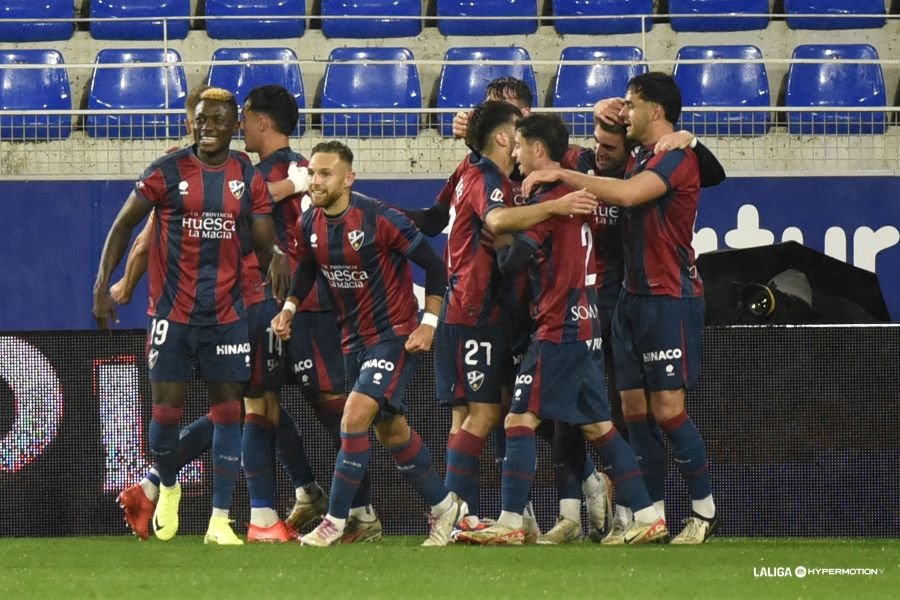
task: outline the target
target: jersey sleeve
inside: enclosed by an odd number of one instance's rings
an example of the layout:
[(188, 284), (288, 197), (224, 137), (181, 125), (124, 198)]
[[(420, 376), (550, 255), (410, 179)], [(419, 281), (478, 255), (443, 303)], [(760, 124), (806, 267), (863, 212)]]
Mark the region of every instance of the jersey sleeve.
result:
[(296, 241), (298, 253), (298, 264), (302, 266), (308, 267), (316, 264), (316, 259), (311, 247), (309, 238), (313, 230), (313, 210), (306, 210), (300, 218), (300, 227), (298, 228)]
[(421, 243), (425, 240), (424, 236), (410, 219), (399, 210), (382, 204), (376, 227), (376, 236), (381, 239), (385, 246), (407, 256)]
[(696, 157), (692, 151), (687, 151), (683, 150), (671, 150), (651, 158), (646, 170), (656, 173), (665, 183), (667, 190), (670, 190), (681, 187), (688, 182), (692, 164), (695, 177), (698, 177)]
[(262, 173), (254, 169), (250, 185), (251, 201), (251, 213), (255, 216), (271, 215), (274, 202), (268, 188)]
[(138, 198), (146, 201), (154, 206), (161, 204), (168, 197), (167, 188), (164, 176), (160, 167), (155, 163), (147, 168), (139, 180), (135, 183), (134, 190)]

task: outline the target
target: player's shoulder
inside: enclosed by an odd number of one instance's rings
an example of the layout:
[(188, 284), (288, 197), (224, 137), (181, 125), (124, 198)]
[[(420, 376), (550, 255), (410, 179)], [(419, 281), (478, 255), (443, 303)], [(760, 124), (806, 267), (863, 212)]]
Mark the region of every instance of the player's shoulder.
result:
[(189, 146), (190, 147), (180, 148), (162, 155), (152, 162), (148, 168), (149, 171), (164, 167), (172, 166), (176, 166), (186, 160), (189, 160), (193, 154), (193, 147)]

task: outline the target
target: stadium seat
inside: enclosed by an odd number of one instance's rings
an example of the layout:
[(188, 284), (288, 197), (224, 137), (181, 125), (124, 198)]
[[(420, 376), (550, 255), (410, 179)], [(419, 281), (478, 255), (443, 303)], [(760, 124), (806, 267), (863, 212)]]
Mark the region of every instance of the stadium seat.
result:
[(70, 0), (44, 0), (40, 2), (33, 0), (1, 0), (0, 5), (0, 19), (28, 19), (28, 21), (12, 22), (0, 21), (0, 42), (27, 42), (61, 40), (71, 39), (75, 28), (74, 21), (68, 22), (54, 22), (40, 21), (47, 18), (58, 19), (74, 19), (75, 15), (74, 3)]
[[(419, 35), (422, 30), (422, 20), (407, 18), (402, 19), (382, 18), (371, 18), (377, 16), (422, 17), (422, 5), (420, 0), (321, 0), (322, 32), (327, 38), (365, 38), (410, 37)], [(360, 19), (344, 19), (327, 18), (337, 16), (360, 16)]]
[[(734, 0), (669, 0), (669, 14), (672, 15), (670, 23), (673, 31), (688, 32), (741, 31), (746, 30), (765, 29), (769, 21), (769, 0), (743, 0), (737, 4)], [(760, 16), (738, 16), (742, 14), (755, 14)], [(676, 15), (705, 15), (703, 16), (674, 16)]]
[[(652, 18), (639, 18), (644, 15), (653, 15), (653, 0), (553, 0), (553, 16), (558, 17), (582, 17), (582, 18), (554, 19), (554, 26), (559, 34), (613, 34), (642, 32), (642, 28), (648, 31), (652, 29)], [(585, 17), (626, 17), (624, 18), (584, 18)]]
[[(321, 102), (322, 109), (371, 108), (411, 108), (411, 113), (326, 113), (321, 116), (323, 135), (327, 137), (392, 137), (417, 136), (419, 127), (417, 111), (421, 109), (421, 94), (418, 73), (414, 64), (409, 63), (413, 58), (411, 51), (405, 48), (337, 48), (332, 51), (325, 71)], [(369, 63), (347, 64), (349, 61), (399, 61), (393, 64), (377, 64)]]
[[(254, 88), (262, 85), (275, 84), (285, 87), (296, 98), (299, 109), (305, 107), (304, 87), (297, 56), (291, 48), (221, 48), (214, 52), (207, 77), (207, 84), (229, 90), (235, 94), (239, 107), (242, 107), (249, 92)], [(293, 135), (301, 135), (305, 130), (305, 115), (301, 115)], [(254, 64), (256, 61), (284, 61), (284, 64)], [(240, 63), (242, 64), (219, 64), (223, 62)]]
[[(190, 0), (90, 0), (90, 13), (92, 19), (108, 19), (90, 22), (91, 38), (107, 40), (153, 40), (186, 38), (189, 28)], [(127, 20), (143, 17), (147, 20)]]
[[(299, 38), (304, 34), (306, 27), (306, 0), (205, 0), (206, 28), (208, 37), (215, 39), (256, 39)], [(239, 16), (248, 18), (234, 19), (215, 18), (226, 16)], [(258, 17), (296, 17), (294, 18), (260, 18)]]
[(513, 35), (531, 34), (536, 32), (538, 27), (537, 0), (479, 0), (475, 3), (471, 0), (437, 0), (438, 29), (444, 36)]
[[(755, 46), (734, 45), (730, 46), (685, 46), (678, 51), (673, 76), (681, 91), (683, 109), (680, 122), (681, 127), (701, 136), (752, 136), (765, 134), (769, 127), (770, 113), (745, 111), (705, 112), (690, 111), (690, 107), (770, 107), (770, 93), (765, 64), (758, 62), (723, 63), (722, 60), (758, 61), (762, 59), (761, 51)], [(691, 64), (680, 61), (709, 61)]]
[[(794, 29), (807, 29), (818, 30), (880, 28), (884, 26), (887, 18), (873, 15), (885, 15), (885, 0), (784, 0), (784, 11), (787, 16), (786, 20), (789, 28)], [(801, 16), (803, 15), (835, 15), (833, 16)], [(852, 15), (871, 15), (858, 17)]]
[[(436, 108), (455, 109), (472, 107), (483, 101), (486, 87), (491, 80), (503, 76), (512, 76), (523, 80), (527, 83), (536, 99), (537, 95), (535, 76), (527, 50), (519, 47), (461, 47), (449, 49), (445, 55), (438, 86)], [(440, 129), (443, 136), (452, 136), (452, 128), (453, 112), (439, 114)], [(520, 64), (497, 65), (485, 64), (452, 64), (461, 61), (519, 61)]]
[[(69, 79), (65, 68), (56, 68), (52, 66), (65, 64), (62, 55), (56, 50), (20, 49), (0, 51), (0, 141), (36, 141), (68, 138), (71, 131), (71, 115), (17, 115), (6, 113), (21, 110), (71, 110), (72, 106)], [(4, 68), (5, 65), (33, 65), (46, 65), (46, 67), (33, 69), (15, 68)]]
[[(793, 63), (789, 66), (785, 104), (789, 107), (886, 107), (885, 85), (881, 65), (876, 63), (864, 64), (838, 63), (836, 59), (878, 60), (878, 52), (869, 44), (836, 44), (832, 45), (802, 45), (795, 48), (792, 59), (822, 60), (818, 63)], [(814, 112), (788, 112), (788, 126), (790, 134), (879, 134), (885, 131), (885, 112), (814, 111)]]
[[(89, 114), (86, 120), (86, 130), (91, 137), (123, 138), (127, 139), (162, 138), (176, 138), (185, 134), (184, 119), (184, 110), (187, 86), (184, 68), (179, 64), (141, 67), (141, 63), (180, 63), (181, 58), (177, 52), (171, 49), (166, 52), (160, 49), (103, 49), (98, 52), (89, 92), (88, 109), (101, 114)], [(121, 109), (178, 109), (177, 114), (102, 114), (106, 111)], [(104, 65), (120, 65), (105, 68)]]
[[(646, 71), (646, 66), (639, 64), (643, 57), (642, 51), (636, 47), (569, 47), (562, 51), (553, 94), (553, 107), (592, 107), (596, 101), (604, 98), (624, 96), (628, 81), (633, 77)], [(566, 112), (559, 115), (566, 123), (573, 136), (592, 136), (594, 127), (592, 110), (585, 112)], [(565, 64), (571, 61), (592, 61), (593, 64)], [(631, 64), (607, 64), (609, 61), (631, 61)]]

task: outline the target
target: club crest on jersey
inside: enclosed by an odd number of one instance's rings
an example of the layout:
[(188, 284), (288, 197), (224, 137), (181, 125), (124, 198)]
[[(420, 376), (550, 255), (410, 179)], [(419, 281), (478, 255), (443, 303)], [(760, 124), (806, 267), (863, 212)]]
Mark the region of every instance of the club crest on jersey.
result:
[(158, 350), (154, 349), (151, 349), (148, 354), (148, 367), (151, 371), (155, 367), (158, 357)]
[(235, 180), (231, 180), (228, 182), (228, 186), (234, 197), (239, 200), (243, 196), (245, 189), (245, 184), (243, 181)]
[(468, 371), (467, 374), (467, 380), (470, 388), (474, 391), (478, 391), (484, 382), (485, 374), (479, 371)]
[(358, 251), (362, 245), (364, 240), (365, 235), (363, 231), (359, 230), (353, 230), (348, 233), (348, 239), (352, 248)]

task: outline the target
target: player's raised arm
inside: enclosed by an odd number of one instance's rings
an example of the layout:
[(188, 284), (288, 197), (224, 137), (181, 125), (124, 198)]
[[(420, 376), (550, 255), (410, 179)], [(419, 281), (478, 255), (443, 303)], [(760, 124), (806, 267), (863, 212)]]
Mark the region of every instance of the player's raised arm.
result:
[(595, 210), (598, 204), (594, 195), (584, 190), (577, 190), (558, 199), (535, 203), (519, 207), (496, 207), (489, 211), (485, 218), (486, 225), (495, 234), (508, 233), (526, 230), (554, 216), (564, 216), (580, 214), (589, 214)]

